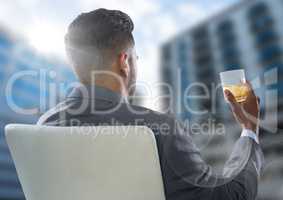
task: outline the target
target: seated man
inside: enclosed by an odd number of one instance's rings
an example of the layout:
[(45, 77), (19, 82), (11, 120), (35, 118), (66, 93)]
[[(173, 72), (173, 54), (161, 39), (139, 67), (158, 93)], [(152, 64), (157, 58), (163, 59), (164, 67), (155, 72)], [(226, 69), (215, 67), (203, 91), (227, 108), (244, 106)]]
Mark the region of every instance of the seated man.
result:
[(109, 125), (142, 125), (147, 126), (155, 133), (163, 178), (166, 200), (187, 200), (191, 199), (202, 200), (251, 200), (256, 198), (259, 174), (262, 166), (263, 158), (256, 132), (259, 110), (258, 101), (251, 87), (247, 82), (249, 93), (246, 101), (240, 105), (229, 91), (225, 91), (225, 95), (232, 109), (233, 114), (243, 129), (241, 136), (236, 143), (232, 153), (223, 170), (223, 174), (219, 175), (213, 174), (211, 168), (203, 160), (191, 137), (190, 133), (184, 125), (171, 116), (153, 111), (143, 107), (131, 105), (128, 100), (134, 93), (137, 70), (136, 62), (137, 58), (134, 39), (132, 33), (134, 26), (132, 21), (128, 15), (120, 11), (103, 9), (99, 9), (79, 15), (69, 26), (65, 39), (67, 53), (72, 63), (75, 72), (82, 86), (76, 87), (66, 99), (53, 109), (44, 114), (39, 120), (37, 124), (55, 126), (77, 126), (86, 125), (90, 126)]

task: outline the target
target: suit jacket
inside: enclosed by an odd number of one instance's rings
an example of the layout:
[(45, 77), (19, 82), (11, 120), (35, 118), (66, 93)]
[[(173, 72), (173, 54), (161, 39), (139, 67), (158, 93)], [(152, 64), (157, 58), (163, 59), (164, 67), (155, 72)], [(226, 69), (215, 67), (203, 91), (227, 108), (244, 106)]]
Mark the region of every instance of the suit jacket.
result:
[(127, 102), (127, 100), (120, 95), (107, 89), (95, 86), (97, 87), (78, 87), (74, 89), (68, 97), (54, 108), (47, 112), (39, 119), (38, 124), (54, 126), (87, 126), (110, 125), (143, 125), (149, 127), (153, 132), (156, 139), (164, 185), (166, 199), (171, 200), (239, 200), (251, 200), (256, 198), (257, 192), (258, 180), (263, 163), (263, 155), (260, 146), (252, 139), (248, 137), (240, 137), (236, 143), (231, 154), (224, 167), (223, 174), (216, 175), (212, 171), (211, 167), (202, 159), (198, 149), (194, 143), (188, 128), (172, 116), (153, 111), (146, 108), (132, 105)]

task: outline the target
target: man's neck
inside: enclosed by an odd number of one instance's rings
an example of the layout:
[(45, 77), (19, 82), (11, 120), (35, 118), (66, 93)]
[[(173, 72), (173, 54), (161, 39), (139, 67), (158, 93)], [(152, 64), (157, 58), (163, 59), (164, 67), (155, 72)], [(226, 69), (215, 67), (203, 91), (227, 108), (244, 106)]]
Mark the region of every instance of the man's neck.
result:
[[(122, 84), (117, 84), (116, 82), (116, 84), (110, 81), (97, 81), (99, 80), (95, 81), (94, 85), (97, 86), (105, 88), (110, 90), (121, 95), (121, 96), (126, 97), (128, 96), (128, 92), (124, 89), (125, 88), (120, 85)], [(94, 84), (84, 84), (88, 86), (92, 86)]]

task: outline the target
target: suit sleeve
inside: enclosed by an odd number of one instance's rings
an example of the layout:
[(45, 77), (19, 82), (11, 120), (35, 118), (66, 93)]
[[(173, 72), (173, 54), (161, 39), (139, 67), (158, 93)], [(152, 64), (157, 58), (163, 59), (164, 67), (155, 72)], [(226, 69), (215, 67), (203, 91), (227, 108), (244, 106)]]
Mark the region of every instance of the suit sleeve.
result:
[(256, 198), (258, 181), (263, 164), (263, 155), (260, 146), (252, 139), (248, 137), (240, 137), (234, 146), (232, 152), (223, 169), (222, 174), (214, 174), (211, 167), (201, 158), (200, 152), (194, 143), (190, 134), (180, 122), (176, 122), (174, 126), (174, 131), (163, 138), (163, 159), (165, 159), (168, 166), (175, 176), (181, 180), (179, 186), (174, 183), (174, 187), (181, 187), (173, 190), (183, 189), (181, 190), (188, 189), (192, 194), (192, 196), (196, 196), (195, 192), (198, 191), (198, 195), (201, 199), (201, 194), (206, 195), (206, 199), (248, 200), (252, 200)]

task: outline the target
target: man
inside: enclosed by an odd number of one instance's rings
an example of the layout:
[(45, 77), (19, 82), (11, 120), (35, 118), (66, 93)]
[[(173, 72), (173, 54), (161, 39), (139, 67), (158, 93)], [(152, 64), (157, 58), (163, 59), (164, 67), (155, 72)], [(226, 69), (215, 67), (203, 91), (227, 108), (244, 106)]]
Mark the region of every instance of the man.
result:
[(243, 129), (241, 136), (236, 143), (233, 151), (224, 168), (223, 174), (219, 175), (213, 174), (211, 169), (202, 159), (198, 150), (194, 144), (187, 128), (171, 116), (153, 111), (143, 107), (131, 105), (128, 100), (134, 93), (134, 85), (136, 81), (137, 68), (136, 64), (137, 58), (134, 40), (132, 33), (134, 26), (129, 16), (122, 12), (115, 10), (98, 9), (91, 12), (81, 14), (71, 23), (65, 38), (66, 50), (81, 85), (75, 88), (67, 98), (56, 107), (43, 115), (39, 120), (38, 124), (57, 126), (102, 125), (144, 125), (151, 128), (156, 138), (164, 184), (166, 199), (171, 200), (205, 199), (210, 200), (251, 200), (256, 198), (259, 174), (262, 166), (263, 158), (256, 132), (259, 110), (258, 101), (250, 85), (246, 84), (249, 89), (249, 94), (246, 101), (240, 105), (229, 91), (225, 91), (225, 95), (235, 117)]

